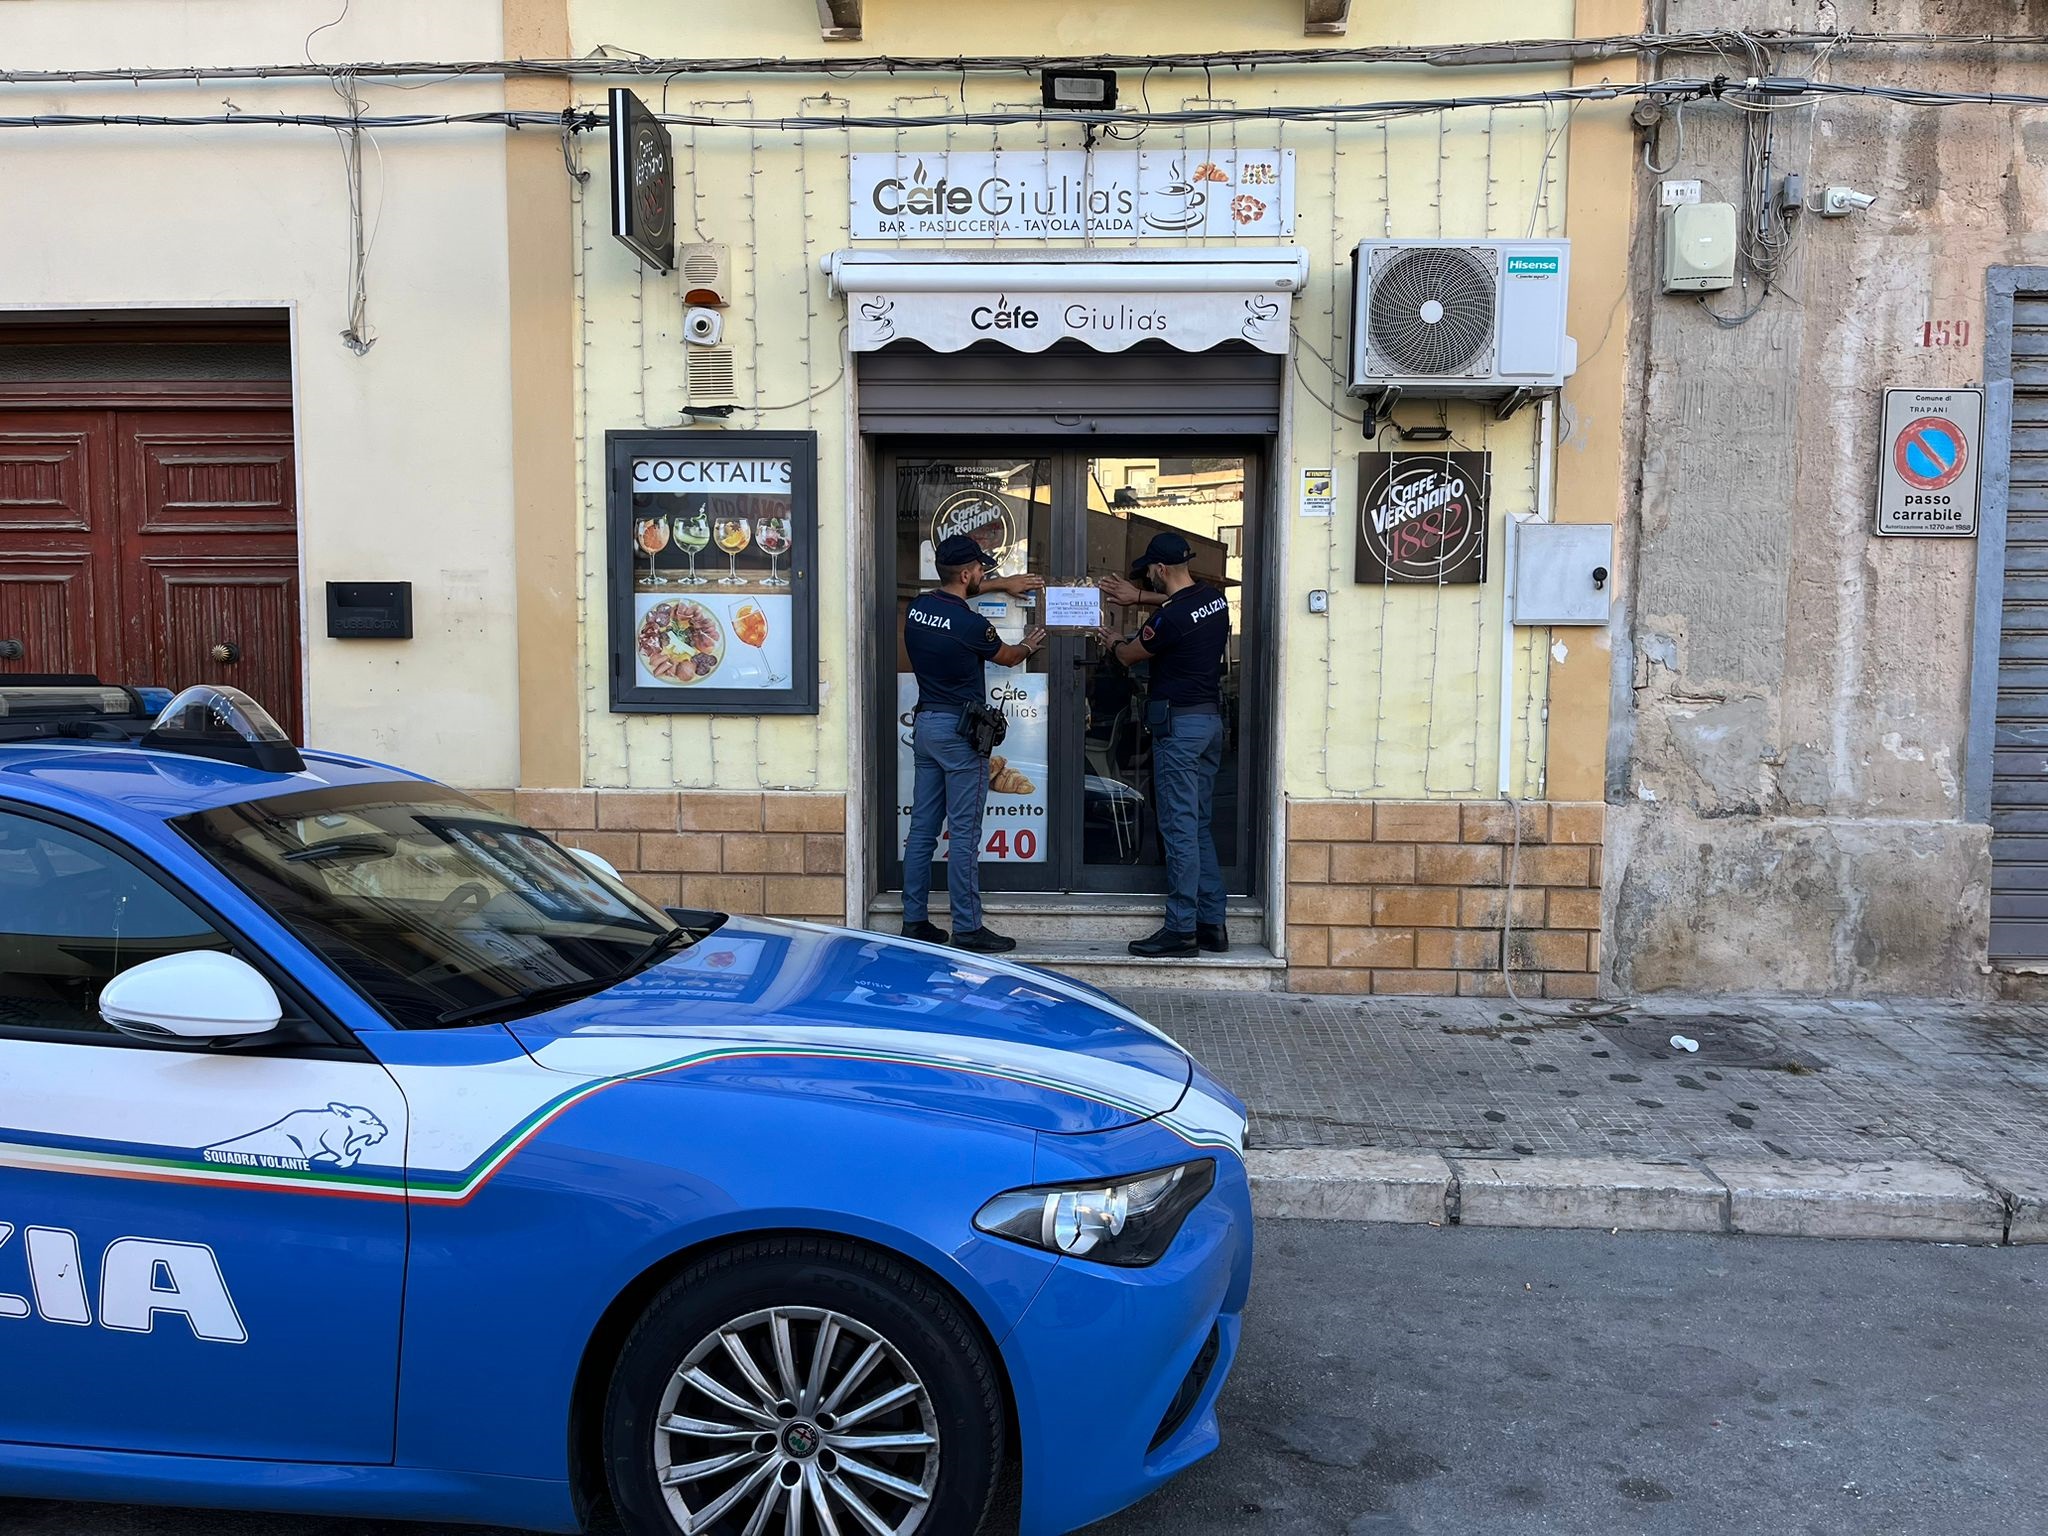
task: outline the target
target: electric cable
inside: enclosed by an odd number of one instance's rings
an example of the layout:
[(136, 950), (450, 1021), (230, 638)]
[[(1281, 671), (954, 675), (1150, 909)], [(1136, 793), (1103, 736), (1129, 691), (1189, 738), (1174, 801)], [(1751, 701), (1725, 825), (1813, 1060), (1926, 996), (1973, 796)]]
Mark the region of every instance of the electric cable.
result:
[[(1511, 39), (1484, 42), (1139, 54), (1054, 55), (658, 58), (608, 45), (577, 59), (357, 62), (349, 67), (366, 79), (388, 80), (410, 76), (533, 78), (654, 78), (684, 74), (814, 75), (846, 80), (863, 74), (972, 73), (1032, 74), (1048, 68), (1137, 69), (1225, 69), (1244, 72), (1284, 67), (1357, 67), (1381, 64), (1487, 68), (1597, 62), (1635, 56), (1726, 55), (1730, 46), (1816, 50), (1820, 57), (1839, 50), (1968, 49), (1996, 51), (2048, 47), (2048, 33), (1851, 32), (1755, 29), (1633, 33), (1581, 38)], [(292, 64), (0, 70), (0, 84), (128, 83), (322, 79), (333, 67), (306, 62)]]

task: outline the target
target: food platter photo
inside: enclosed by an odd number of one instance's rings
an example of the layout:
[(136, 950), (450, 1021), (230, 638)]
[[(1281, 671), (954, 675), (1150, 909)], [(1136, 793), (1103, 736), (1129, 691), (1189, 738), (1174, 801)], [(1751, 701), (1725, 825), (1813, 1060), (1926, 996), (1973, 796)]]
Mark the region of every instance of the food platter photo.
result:
[(707, 606), (690, 598), (661, 599), (648, 606), (640, 621), (636, 646), (640, 665), (652, 681), (691, 686), (715, 675), (725, 655), (726, 639), (722, 624)]
[(724, 689), (774, 689), (788, 686), (793, 616), (791, 599), (786, 595), (704, 594), (697, 597), (638, 596), (635, 650), (640, 685)]

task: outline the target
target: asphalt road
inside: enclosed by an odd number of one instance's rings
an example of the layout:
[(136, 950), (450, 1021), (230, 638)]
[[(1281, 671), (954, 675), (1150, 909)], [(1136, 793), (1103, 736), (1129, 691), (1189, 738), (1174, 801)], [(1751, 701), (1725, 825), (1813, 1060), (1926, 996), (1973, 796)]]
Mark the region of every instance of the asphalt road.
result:
[[(1136, 1509), (1095, 1529), (1099, 1536), (1510, 1536), (1514, 1534), (1908, 1536), (1947, 1531), (2023, 1536), (2048, 1531), (2048, 1251), (1741, 1238), (1348, 1226), (1268, 1222), (1246, 1347), (1225, 1398), (1224, 1451)], [(459, 1536), (454, 1528), (0, 1502), (0, 1531), (14, 1536)]]

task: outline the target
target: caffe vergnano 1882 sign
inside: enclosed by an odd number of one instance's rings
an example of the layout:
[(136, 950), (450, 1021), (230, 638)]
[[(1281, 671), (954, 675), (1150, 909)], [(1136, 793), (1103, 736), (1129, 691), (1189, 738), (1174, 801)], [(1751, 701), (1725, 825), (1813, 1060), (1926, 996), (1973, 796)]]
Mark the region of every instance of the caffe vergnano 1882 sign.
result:
[(1357, 584), (1479, 584), (1485, 580), (1491, 455), (1481, 452), (1367, 453), (1360, 455), (1360, 501), (1357, 525), (1355, 580)]

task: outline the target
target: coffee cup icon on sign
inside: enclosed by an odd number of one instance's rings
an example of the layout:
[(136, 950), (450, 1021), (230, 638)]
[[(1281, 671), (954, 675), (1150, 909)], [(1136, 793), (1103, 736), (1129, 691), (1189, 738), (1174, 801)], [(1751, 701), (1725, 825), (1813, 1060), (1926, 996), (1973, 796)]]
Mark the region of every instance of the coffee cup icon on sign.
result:
[(1170, 167), (1170, 180), (1150, 196), (1161, 205), (1158, 212), (1148, 211), (1143, 216), (1144, 223), (1154, 229), (1167, 232), (1183, 232), (1199, 226), (1204, 221), (1207, 196), (1187, 175), (1183, 161), (1175, 160)]

